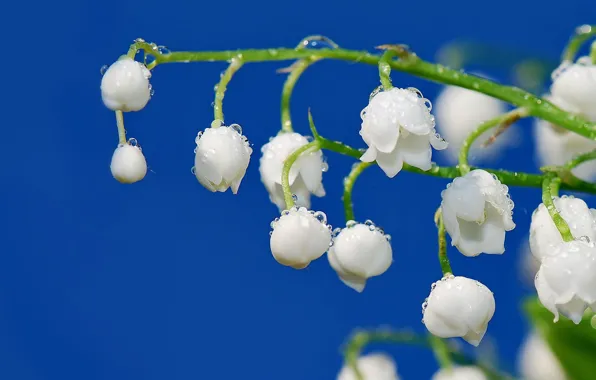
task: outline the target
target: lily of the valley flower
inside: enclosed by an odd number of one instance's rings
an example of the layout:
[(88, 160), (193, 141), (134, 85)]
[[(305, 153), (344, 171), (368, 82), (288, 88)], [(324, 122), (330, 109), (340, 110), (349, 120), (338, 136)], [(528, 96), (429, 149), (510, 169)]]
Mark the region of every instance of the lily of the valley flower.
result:
[[(478, 92), (455, 86), (446, 86), (434, 102), (433, 108), (437, 123), (437, 128), (449, 143), (446, 153), (448, 158), (453, 162), (457, 162), (458, 154), (464, 140), (483, 122), (494, 118), (506, 112), (507, 108), (505, 103), (497, 99)], [(510, 141), (514, 131), (510, 128), (492, 144), (488, 147), (477, 149), (473, 146), (470, 155), (474, 157), (482, 157), (494, 155), (504, 148)], [(495, 131), (488, 131), (476, 140), (480, 142), (486, 141)]]
[(483, 252), (489, 254), (502, 254), (504, 249), (505, 232), (512, 230), (515, 226), (512, 217), (513, 203), (509, 197), (507, 186), (501, 184), (497, 178), (483, 170), (478, 169), (470, 172), (464, 176), (456, 178), (442, 193), (442, 199), (441, 208), (446, 230), (451, 237), (452, 245), (456, 246), (461, 253), (470, 257), (476, 256)]
[(594, 312), (596, 308), (596, 247), (593, 242), (581, 239), (573, 241), (561, 243), (555, 246), (552, 255), (543, 258), (541, 267), (535, 279), (535, 284), (539, 299), (543, 306), (554, 314), (554, 321), (557, 322), (561, 314), (572, 320), (575, 324), (579, 324), (585, 311), (589, 306)]
[(113, 177), (118, 181), (125, 184), (131, 184), (139, 181), (143, 179), (147, 172), (147, 164), (140, 147), (135, 144), (131, 144), (131, 141), (137, 141), (131, 138), (126, 144), (119, 144), (113, 154), (110, 167)]
[(368, 105), (361, 113), (362, 122), (360, 133), (368, 148), (360, 159), (365, 162), (372, 162), (376, 160), (378, 164), (388, 177), (394, 177), (402, 168), (404, 162), (425, 171), (431, 168), (432, 148), (439, 150), (445, 149), (448, 144), (436, 133), (434, 117), (430, 114), (430, 101), (421, 97), (420, 93), (414, 89), (405, 89), (393, 88), (387, 91), (382, 91), (373, 96)]
[(566, 380), (567, 378), (559, 362), (545, 341), (536, 332), (532, 332), (528, 337), (521, 347), (519, 354), (519, 364), (520, 372), (524, 380)]
[(486, 331), (489, 322), (495, 311), (495, 302), (493, 294), (486, 286), (477, 281), (465, 277), (449, 275), (433, 284), (431, 293), (423, 305), (423, 322), (428, 330), (434, 335), (443, 338), (461, 337), (470, 344), (478, 346)]
[(582, 115), (591, 120), (596, 120), (596, 65), (594, 65), (590, 57), (587, 56), (578, 58), (577, 62), (572, 64), (564, 63), (564, 66), (556, 70), (551, 87), (551, 94), (555, 97), (560, 99), (573, 108), (568, 110)]
[(273, 256), (280, 264), (298, 269), (306, 268), (312, 261), (322, 256), (328, 249), (332, 239), (331, 232), (331, 227), (327, 223), (325, 214), (321, 212), (308, 211), (305, 207), (294, 207), (289, 210), (283, 211), (281, 217), (271, 223), (272, 230), (270, 240), (270, 246)]
[[(263, 146), (259, 169), (262, 181), (269, 193), (270, 199), (281, 210), (286, 209), (281, 182), (283, 163), (291, 153), (302, 146), (308, 144), (307, 138), (297, 133), (282, 133), (273, 138)], [(327, 167), (322, 158), (322, 152), (319, 150), (315, 152), (302, 154), (292, 165), (289, 176), (290, 190), (297, 196), (296, 205), (310, 208), (310, 194), (320, 197), (326, 195), (322, 182), (322, 173)]]
[(481, 369), (475, 366), (458, 366), (456, 367), (440, 369), (437, 373), (436, 372), (433, 376), (431, 380), (489, 380)]
[[(596, 210), (590, 209), (583, 200), (575, 197), (562, 196), (553, 198), (554, 205), (563, 219), (567, 222), (570, 228), (572, 235), (577, 237), (584, 236), (592, 241), (596, 241)], [(531, 252), (539, 261), (545, 257), (554, 255), (556, 246), (564, 241), (563, 240), (550, 215), (545, 205), (541, 203), (537, 209), (533, 212), (530, 227), (530, 235), (529, 239)]]
[(151, 73), (144, 65), (130, 58), (125, 57), (112, 64), (104, 74), (101, 83), (102, 100), (109, 109), (116, 111), (138, 111), (144, 108), (151, 97), (151, 87), (149, 81)]
[(359, 292), (363, 291), (368, 278), (383, 274), (390, 266), (392, 262), (392, 249), (387, 236), (383, 231), (370, 222), (364, 224), (356, 223), (350, 220), (345, 228), (341, 230), (333, 240), (333, 244), (330, 248), (327, 256), (331, 266), (337, 273), (341, 281), (349, 287)]
[(235, 195), (248, 167), (252, 150), (245, 136), (241, 135), (241, 128), (236, 124), (229, 126), (222, 126), (216, 121), (212, 128), (208, 128), (203, 132), (199, 132), (195, 140), (197, 146), (195, 150), (195, 160), (194, 173), (197, 179), (204, 187), (213, 192), (223, 192), (230, 188)]
[[(400, 380), (399, 376), (397, 372), (397, 367), (393, 359), (388, 355), (381, 353), (372, 353), (358, 358), (356, 364), (363, 380)], [(358, 380), (358, 378), (351, 367), (346, 364), (342, 368), (337, 377), (337, 380)]]

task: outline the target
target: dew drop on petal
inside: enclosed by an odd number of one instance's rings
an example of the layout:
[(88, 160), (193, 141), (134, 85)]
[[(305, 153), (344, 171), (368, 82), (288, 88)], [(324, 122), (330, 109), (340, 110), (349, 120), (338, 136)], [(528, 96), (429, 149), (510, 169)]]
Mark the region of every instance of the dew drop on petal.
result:
[(590, 238), (587, 236), (580, 236), (579, 239), (581, 241), (589, 244), (590, 242)]
[(357, 223), (357, 222), (353, 220), (350, 220), (346, 222), (346, 226), (347, 228), (351, 228), (355, 226)]
[(325, 159), (324, 159), (321, 166), (321, 171), (323, 172), (327, 172), (329, 168), (329, 166)]
[(298, 200), (298, 198), (296, 194), (292, 194), (292, 198), (294, 202), (297, 202)]
[(134, 147), (137, 147), (138, 145), (138, 140), (137, 142), (136, 138), (131, 138), (128, 140), (128, 144)]
[(231, 126), (230, 124), (230, 128), (231, 128), (239, 134), (242, 135), (242, 129), (240, 125), (238, 124), (232, 124)]
[(100, 68), (100, 72), (102, 76), (103, 76), (108, 69), (109, 67), (108, 65), (104, 65)]
[(327, 217), (325, 213), (321, 211), (318, 211), (314, 213), (315, 218), (320, 222), (325, 224), (327, 221)]
[(314, 137), (312, 136), (305, 136), (306, 140), (309, 142), (310, 142), (314, 141)]
[(342, 229), (338, 227), (339, 228), (335, 228), (332, 233), (332, 236), (335, 237), (342, 231)]
[(369, 101), (377, 95), (383, 88), (383, 86), (381, 85), (377, 87), (370, 93), (369, 97)]
[(391, 235), (387, 234), (384, 235), (384, 236), (387, 241), (390, 242), (391, 242)]
[(374, 226), (374, 223), (370, 220), (366, 220), (364, 223), (365, 225), (370, 227), (371, 226), (375, 227)]
[(290, 210), (283, 210), (281, 214), (283, 215), (281, 216), (285, 216), (290, 214)]
[(191, 169), (191, 173), (194, 175), (196, 175), (196, 168), (193, 166)]

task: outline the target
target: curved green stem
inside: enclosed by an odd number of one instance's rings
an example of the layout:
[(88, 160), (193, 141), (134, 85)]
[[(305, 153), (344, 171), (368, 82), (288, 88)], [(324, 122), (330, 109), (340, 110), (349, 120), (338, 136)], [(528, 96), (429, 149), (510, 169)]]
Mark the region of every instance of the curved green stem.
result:
[(469, 152), (475, 140), (490, 129), (499, 125), (503, 128), (506, 128), (518, 120), (523, 117), (528, 116), (527, 110), (522, 108), (518, 108), (492, 119), (485, 121), (464, 140), (461, 147), (459, 155), (459, 166), (461, 175), (467, 174), (470, 170), (468, 159)]
[(385, 52), (381, 57), (378, 65), (380, 81), (385, 91), (389, 90), (393, 87), (392, 82), (390, 77), (391, 71), (390, 61), (396, 54), (395, 50), (390, 49), (385, 51)]
[(116, 118), (118, 131), (119, 140), (119, 144), (126, 144), (126, 132), (124, 127), (123, 112), (118, 110), (119, 111), (115, 111)]
[(596, 41), (594, 41), (591, 45), (590, 54), (591, 60), (593, 64), (596, 64)]
[(234, 57), (230, 59), (230, 64), (221, 77), (219, 82), (216, 86), (214, 106), (214, 120), (219, 120), (224, 121), (223, 106), (223, 101), (228, 84), (231, 80), (235, 72), (236, 72), (242, 67), (243, 63), (242, 59), (239, 57)]
[(579, 155), (575, 157), (569, 161), (564, 165), (564, 169), (571, 170), (583, 163), (589, 161), (596, 159), (596, 150), (592, 150), (594, 151), (587, 152)]
[(281, 180), (285, 203), (286, 205), (286, 209), (289, 209), (295, 205), (292, 192), (290, 187), (289, 178), (290, 171), (292, 166), (299, 157), (304, 153), (304, 154), (316, 151), (320, 149), (320, 144), (318, 140), (313, 141), (300, 147), (287, 157), (284, 163), (282, 170), (282, 176)]
[(574, 238), (566, 221), (561, 216), (554, 205), (553, 198), (553, 189), (557, 194), (558, 190), (558, 182), (561, 180), (552, 173), (547, 173), (544, 177), (542, 188), (542, 200), (550, 215), (562, 238), (566, 242), (573, 241)]
[[(558, 126), (575, 132), (590, 139), (596, 139), (596, 125), (576, 115), (569, 114), (548, 101), (516, 87), (501, 85), (486, 79), (425, 61), (412, 53), (400, 54), (400, 60), (390, 60), (389, 64), (392, 69), (412, 74), (435, 82), (462, 87), (488, 95), (528, 110), (528, 114), (548, 121)], [(155, 57), (151, 68), (158, 64), (181, 62), (220, 61), (228, 60), (237, 57), (244, 62), (257, 62), (291, 60), (312, 57), (333, 59), (374, 65), (378, 65), (380, 58), (379, 54), (372, 54), (366, 51), (357, 51), (338, 48), (328, 49), (299, 49), (279, 48), (277, 49), (251, 49), (241, 50), (188, 52), (183, 51), (164, 54), (152, 51)], [(137, 42), (136, 47), (140, 49), (150, 49), (150, 44)]]
[(354, 164), (348, 176), (344, 178), (344, 186), (343, 201), (346, 221), (355, 220), (353, 208), (352, 197), (352, 193), (354, 185), (357, 179), (362, 172), (367, 168), (375, 164), (374, 163), (368, 162), (359, 162)]
[[(288, 69), (290, 73), (284, 83), (282, 92), (281, 103), (281, 112), (282, 132), (293, 132), (293, 127), (291, 119), (290, 102), (292, 93), (297, 82), (300, 77), (309, 66), (321, 59), (316, 57), (309, 57), (300, 60), (291, 65)], [(285, 73), (285, 70), (280, 71)]]
[(435, 224), (437, 225), (438, 235), (438, 257), (442, 272), (444, 276), (449, 275), (453, 273), (447, 253), (447, 245), (445, 229), (444, 223), (442, 215), (441, 208), (439, 208), (435, 214)]
[(453, 364), (450, 356), (449, 349), (444, 340), (431, 334), (429, 338), (433, 352), (438, 363), (441, 368), (452, 368)]
[(562, 58), (563, 61), (574, 61), (576, 57), (577, 53), (583, 44), (590, 39), (596, 36), (596, 25), (583, 25), (576, 28), (575, 33), (570, 39), (563, 53)]

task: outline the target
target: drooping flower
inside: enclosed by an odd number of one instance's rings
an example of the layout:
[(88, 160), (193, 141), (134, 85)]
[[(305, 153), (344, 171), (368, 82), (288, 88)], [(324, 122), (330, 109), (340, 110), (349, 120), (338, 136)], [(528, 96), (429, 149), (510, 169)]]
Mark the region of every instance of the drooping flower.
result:
[[(268, 143), (263, 146), (259, 169), (262, 181), (269, 193), (270, 199), (281, 211), (286, 207), (281, 182), (283, 165), (288, 156), (297, 149), (309, 143), (307, 138), (297, 133), (282, 133), (272, 138)], [(322, 182), (322, 173), (327, 170), (327, 164), (323, 161), (322, 152), (318, 151), (302, 154), (292, 165), (289, 176), (290, 190), (297, 196), (296, 205), (310, 208), (310, 194), (320, 197), (326, 195)]]
[(495, 311), (495, 302), (493, 294), (486, 286), (477, 281), (465, 277), (449, 275), (434, 283), (430, 294), (423, 306), (423, 322), (428, 330), (434, 335), (443, 338), (461, 337), (470, 344), (477, 346), (485, 334), (489, 322)]
[(470, 171), (466, 176), (456, 178), (442, 193), (442, 199), (441, 208), (446, 230), (451, 237), (452, 245), (456, 246), (461, 253), (470, 257), (476, 256), (483, 252), (489, 254), (502, 254), (504, 250), (505, 232), (510, 231), (515, 227), (512, 217), (513, 203), (509, 197), (507, 186), (502, 184), (496, 177), (481, 169)]
[[(388, 355), (381, 353), (374, 353), (362, 356), (357, 359), (357, 367), (364, 380), (400, 380), (399, 376), (397, 372), (397, 367), (394, 360)], [(337, 376), (337, 380), (357, 380), (358, 378), (351, 367), (347, 365), (344, 365)]]
[(101, 83), (101, 89), (102, 99), (105, 105), (110, 109), (116, 111), (138, 111), (144, 108), (151, 97), (151, 87), (149, 80), (151, 73), (144, 65), (128, 57), (124, 57), (113, 63), (104, 74)]
[(211, 128), (207, 128), (204, 132), (199, 132), (195, 140), (196, 144), (194, 173), (197, 179), (204, 187), (213, 192), (223, 192), (231, 187), (232, 192), (236, 194), (250, 162), (250, 157), (252, 150), (246, 138), (242, 133), (240, 126), (233, 124), (229, 126), (219, 126), (220, 122), (215, 121)]
[(335, 237), (327, 255), (330, 264), (337, 273), (341, 281), (349, 287), (359, 292), (363, 291), (368, 278), (381, 275), (389, 268), (392, 262), (392, 249), (387, 235), (380, 229), (370, 222), (363, 224), (350, 221)]
[(558, 360), (542, 337), (533, 331), (526, 339), (519, 352), (518, 364), (520, 369), (521, 374), (525, 380), (566, 380), (567, 378)]
[(593, 242), (581, 239), (568, 242), (564, 242), (555, 246), (552, 255), (543, 258), (542, 263), (535, 280), (535, 284), (539, 299), (543, 306), (554, 314), (554, 321), (557, 322), (561, 314), (572, 320), (575, 324), (579, 324), (586, 309), (591, 308), (594, 312), (596, 308), (596, 247)]
[(481, 369), (475, 366), (456, 366), (456, 367), (440, 369), (438, 372), (434, 374), (431, 380), (488, 380), (487, 376), (484, 373)]
[(570, 64), (566, 62), (556, 70), (553, 76), (553, 82), (551, 86), (551, 94), (555, 97), (566, 103), (571, 109), (565, 109), (580, 114), (591, 120), (596, 120), (596, 65), (594, 65), (590, 57), (586, 56), (578, 59), (576, 63)]
[(274, 220), (271, 224), (272, 229), (270, 241), (270, 246), (273, 256), (280, 264), (298, 269), (306, 268), (312, 261), (322, 256), (328, 249), (332, 239), (331, 232), (331, 226), (327, 225), (326, 215), (322, 212), (309, 211), (304, 207), (293, 207), (289, 210), (284, 210), (280, 218)]
[(437, 150), (445, 149), (448, 144), (436, 133), (434, 117), (430, 113), (430, 101), (422, 97), (417, 89), (405, 89), (393, 88), (387, 91), (379, 92), (371, 98), (369, 104), (361, 113), (362, 123), (360, 133), (368, 148), (360, 159), (365, 162), (376, 162), (388, 177), (394, 177), (402, 168), (404, 162), (425, 171), (432, 167), (431, 159), (432, 153), (431, 147)]
[(118, 145), (113, 154), (110, 166), (111, 172), (114, 178), (118, 181), (125, 184), (131, 184), (139, 181), (143, 179), (147, 172), (147, 164), (144, 156), (141, 150), (140, 146), (136, 145), (136, 139), (130, 139), (127, 143)]
[[(554, 205), (563, 219), (567, 222), (570, 228), (572, 235), (577, 237), (584, 236), (593, 241), (596, 241), (596, 210), (590, 209), (583, 200), (575, 197), (562, 196), (553, 198)], [(529, 239), (531, 252), (538, 260), (542, 260), (545, 256), (552, 256), (555, 252), (555, 246), (563, 242), (563, 240), (550, 215), (545, 205), (542, 202), (537, 209), (533, 212), (530, 227), (530, 235)]]
[[(446, 156), (453, 162), (457, 162), (458, 154), (463, 142), (473, 130), (479, 127), (482, 122), (492, 119), (506, 112), (507, 108), (505, 103), (497, 99), (478, 92), (455, 86), (446, 86), (435, 100), (433, 109), (436, 117), (437, 128), (449, 143)], [(515, 134), (514, 130), (510, 128), (491, 145), (484, 148), (479, 148), (473, 145), (470, 153), (471, 157), (485, 157), (495, 155), (511, 142), (512, 138)], [(493, 129), (478, 137), (477, 142), (485, 142), (493, 133)]]

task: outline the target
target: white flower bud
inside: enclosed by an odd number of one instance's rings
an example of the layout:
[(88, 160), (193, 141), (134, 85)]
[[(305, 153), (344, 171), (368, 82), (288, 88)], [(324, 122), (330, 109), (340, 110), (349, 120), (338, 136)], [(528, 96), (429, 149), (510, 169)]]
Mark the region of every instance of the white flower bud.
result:
[(327, 225), (326, 217), (323, 212), (308, 211), (305, 207), (293, 207), (289, 210), (283, 211), (281, 217), (273, 221), (271, 224), (272, 229), (270, 241), (270, 246), (273, 256), (280, 264), (298, 269), (306, 268), (312, 261), (322, 256), (328, 249), (331, 242), (331, 226)]
[(430, 112), (430, 101), (421, 97), (420, 93), (414, 89), (405, 89), (394, 88), (377, 93), (370, 101), (368, 106), (361, 113), (362, 122), (360, 133), (368, 148), (360, 159), (365, 162), (376, 162), (388, 177), (394, 177), (402, 168), (404, 162), (425, 171), (431, 168), (432, 147), (437, 150), (445, 149), (448, 145), (436, 132), (434, 118)]
[(140, 181), (145, 177), (147, 170), (147, 166), (145, 158), (139, 146), (128, 144), (119, 144), (113, 154), (110, 166), (111, 172), (114, 178), (118, 181), (125, 184), (131, 184)]
[(387, 237), (382, 231), (371, 223), (365, 224), (354, 224), (342, 229), (334, 239), (333, 244), (330, 248), (327, 255), (330, 265), (337, 273), (341, 281), (349, 287), (359, 292), (363, 291), (368, 278), (381, 275), (389, 268), (392, 262), (392, 249)]
[(223, 192), (230, 188), (235, 195), (248, 167), (252, 150), (245, 136), (241, 135), (241, 128), (236, 124), (229, 126), (220, 126), (208, 128), (203, 132), (199, 132), (195, 140), (197, 146), (195, 152), (195, 163), (194, 172), (197, 179), (204, 187), (213, 192), (217, 191)]
[(552, 255), (543, 258), (541, 267), (535, 279), (535, 284), (539, 299), (543, 306), (554, 314), (554, 321), (557, 322), (561, 314), (572, 320), (575, 324), (579, 324), (588, 306), (592, 311), (596, 310), (596, 248), (593, 243), (581, 240), (561, 243), (555, 246)]
[(477, 281), (464, 277), (447, 276), (433, 284), (431, 293), (423, 305), (423, 322), (427, 328), (433, 335), (443, 338), (461, 337), (470, 344), (477, 346), (485, 334), (487, 326), (495, 311), (495, 302), (493, 294), (486, 286)]
[(551, 86), (551, 93), (554, 97), (559, 98), (570, 106), (574, 108), (576, 112), (583, 115), (592, 120), (596, 120), (596, 67), (592, 62), (591, 57), (580, 57), (576, 63), (570, 65), (567, 63), (564, 68), (557, 70), (557, 74), (553, 79), (553, 83)]
[[(541, 203), (537, 209), (533, 212), (530, 227), (530, 235), (529, 239), (531, 252), (538, 260), (542, 260), (544, 257), (553, 255), (555, 251), (555, 246), (563, 242), (563, 240), (550, 215), (545, 205)], [(569, 225), (572, 235), (578, 237), (585, 236), (592, 241), (596, 241), (596, 221), (594, 213), (596, 210), (590, 209), (585, 202), (581, 199), (573, 197), (564, 196), (560, 198), (554, 196), (553, 200), (554, 204), (560, 215)]]
[[(388, 355), (381, 353), (373, 353), (357, 358), (357, 367), (364, 380), (400, 380), (399, 376), (397, 372), (397, 367), (393, 359)], [(352, 368), (348, 365), (344, 365), (338, 375), (336, 380), (356, 380), (358, 379)]]
[(519, 356), (519, 363), (520, 372), (524, 380), (566, 380), (567, 378), (559, 362), (547, 344), (537, 333), (533, 332), (527, 338), (520, 349)]
[(456, 178), (442, 193), (442, 199), (441, 208), (446, 230), (451, 237), (452, 245), (456, 246), (461, 253), (470, 257), (476, 256), (483, 252), (489, 254), (502, 254), (504, 249), (505, 232), (512, 230), (515, 226), (512, 217), (513, 203), (509, 197), (507, 186), (501, 184), (497, 178), (483, 170), (478, 169), (470, 172), (463, 177)]
[[(435, 100), (433, 109), (436, 117), (437, 128), (449, 143), (446, 153), (451, 162), (457, 162), (459, 151), (464, 140), (485, 121), (492, 119), (507, 112), (507, 107), (505, 103), (497, 99), (478, 92), (455, 86), (446, 86)], [(470, 152), (470, 157), (489, 157), (497, 154), (510, 143), (514, 134), (514, 130), (510, 128), (492, 144), (484, 149), (474, 144)], [(489, 130), (482, 135), (475, 141), (483, 142), (489, 139), (495, 130)]]
[(116, 111), (138, 111), (144, 108), (151, 96), (151, 87), (149, 81), (151, 73), (144, 65), (128, 57), (125, 57), (113, 63), (104, 74), (101, 83), (101, 91), (104, 104), (110, 109)]
[[(262, 154), (259, 169), (262, 181), (269, 193), (270, 199), (281, 210), (286, 209), (281, 181), (284, 162), (291, 153), (308, 143), (308, 139), (297, 133), (283, 133), (274, 137), (262, 147)], [(328, 168), (322, 157), (322, 152), (319, 150), (315, 152), (302, 154), (292, 165), (289, 175), (290, 190), (298, 197), (295, 205), (310, 208), (310, 194), (320, 197), (326, 195), (322, 183), (322, 172)]]
[(489, 380), (481, 369), (475, 366), (458, 366), (456, 367), (441, 369), (436, 373), (433, 376), (431, 380)]

